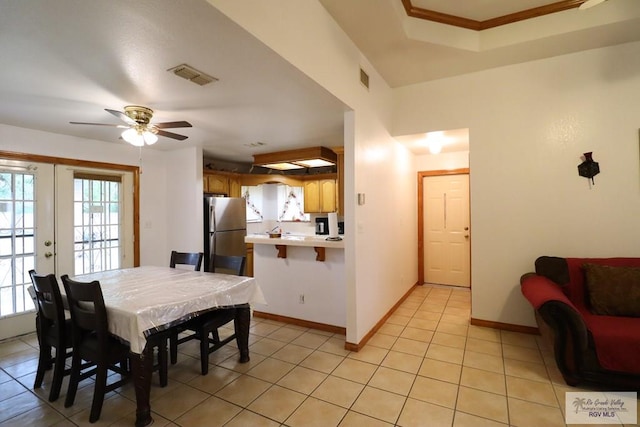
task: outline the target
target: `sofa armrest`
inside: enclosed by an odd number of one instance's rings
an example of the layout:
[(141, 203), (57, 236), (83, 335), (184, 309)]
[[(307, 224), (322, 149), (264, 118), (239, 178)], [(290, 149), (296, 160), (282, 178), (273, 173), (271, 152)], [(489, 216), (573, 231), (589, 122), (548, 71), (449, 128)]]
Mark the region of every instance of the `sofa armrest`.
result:
[(559, 285), (545, 277), (534, 273), (529, 273), (521, 276), (521, 290), (524, 296), (532, 305), (544, 321), (554, 332), (555, 357), (559, 367), (566, 379), (572, 377), (576, 371), (581, 369), (583, 364), (582, 355), (587, 349), (589, 344), (589, 334), (581, 313), (563, 292)]

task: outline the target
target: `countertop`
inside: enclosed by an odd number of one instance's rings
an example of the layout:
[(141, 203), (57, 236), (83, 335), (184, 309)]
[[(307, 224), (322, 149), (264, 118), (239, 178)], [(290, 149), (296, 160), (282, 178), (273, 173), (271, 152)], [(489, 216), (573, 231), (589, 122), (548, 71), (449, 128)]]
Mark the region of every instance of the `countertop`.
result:
[(279, 238), (271, 238), (266, 234), (259, 233), (261, 234), (248, 234), (245, 238), (246, 243), (293, 246), (318, 247), (344, 249), (344, 240), (335, 241), (327, 240), (325, 239), (329, 236), (323, 235), (306, 235), (284, 234)]

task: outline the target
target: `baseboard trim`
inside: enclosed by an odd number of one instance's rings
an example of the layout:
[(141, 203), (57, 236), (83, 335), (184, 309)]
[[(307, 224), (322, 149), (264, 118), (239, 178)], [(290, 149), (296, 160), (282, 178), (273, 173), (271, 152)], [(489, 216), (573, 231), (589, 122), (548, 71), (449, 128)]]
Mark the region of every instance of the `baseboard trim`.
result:
[(505, 323), (478, 319), (472, 317), (470, 320), (470, 324), (472, 325), (491, 328), (496, 329), (529, 334), (540, 335), (539, 329), (536, 327), (532, 327)]
[(408, 297), (419, 284), (417, 282), (408, 289), (408, 290), (400, 299), (374, 326), (362, 339), (359, 343), (354, 343), (346, 342), (345, 345), (345, 349), (351, 351), (357, 352), (364, 347), (371, 338), (384, 324), (393, 313)]
[(321, 330), (323, 331), (346, 335), (346, 328), (327, 324), (294, 318), (286, 316), (278, 315), (257, 311), (253, 311), (253, 316), (266, 319), (273, 320), (289, 324)]

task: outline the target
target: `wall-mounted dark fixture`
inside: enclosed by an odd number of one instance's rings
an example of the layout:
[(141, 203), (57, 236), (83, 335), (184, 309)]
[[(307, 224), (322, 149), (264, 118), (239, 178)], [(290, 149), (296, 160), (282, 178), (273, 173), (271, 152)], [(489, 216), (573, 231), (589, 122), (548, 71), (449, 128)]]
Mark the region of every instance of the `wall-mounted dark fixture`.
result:
[(595, 162), (592, 157), (592, 152), (583, 153), (584, 157), (584, 161), (578, 166), (578, 171), (580, 176), (585, 177), (592, 180), (592, 184), (595, 184), (594, 180), (594, 176), (598, 174), (600, 171), (598, 162)]

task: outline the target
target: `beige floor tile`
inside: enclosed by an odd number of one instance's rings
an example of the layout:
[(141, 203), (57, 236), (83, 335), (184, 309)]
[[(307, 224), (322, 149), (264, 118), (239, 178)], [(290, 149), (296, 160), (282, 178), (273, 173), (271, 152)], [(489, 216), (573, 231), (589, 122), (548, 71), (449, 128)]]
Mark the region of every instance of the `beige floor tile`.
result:
[(381, 366), (387, 367), (414, 374), (418, 372), (423, 359), (422, 357), (393, 351), (389, 351), (387, 355), (383, 361), (382, 360)]
[(498, 342), (494, 342), (476, 338), (467, 338), (465, 350), (488, 354), (496, 356), (502, 357), (502, 345)]
[(441, 316), (441, 313), (435, 312), (430, 311), (418, 310), (413, 317), (413, 318), (426, 320), (439, 321)]
[(441, 321), (451, 323), (463, 325), (469, 325), (469, 316), (461, 316), (450, 314), (443, 313), (442, 318), (441, 316)]
[(304, 360), (300, 364), (301, 366), (316, 370), (321, 372), (328, 373), (332, 372), (344, 359), (344, 357), (333, 354), (320, 351), (315, 351)]
[(295, 365), (287, 362), (272, 358), (266, 358), (263, 362), (246, 372), (246, 374), (272, 383), (275, 383), (295, 367)]
[[(238, 378), (242, 374), (220, 367), (217, 367), (210, 369), (208, 375), (201, 375), (191, 380), (188, 384), (193, 387), (210, 394), (214, 394), (228, 384)], [(135, 400), (135, 394), (126, 396), (134, 400)], [(131, 389), (134, 391), (132, 386)]]
[[(2, 401), (12, 397), (29, 391), (29, 389), (17, 381), (10, 381), (0, 387), (0, 401)], [(47, 377), (47, 382), (43, 382), (43, 386), (48, 386), (52, 379)]]
[(491, 328), (477, 326), (473, 325), (469, 325), (468, 337), (501, 343), (501, 335), (500, 330), (495, 329)]
[(409, 327), (422, 329), (434, 331), (437, 329), (438, 321), (434, 320), (421, 319), (415, 317), (406, 325)]
[(404, 427), (451, 427), (454, 415), (454, 410), (429, 403), (410, 398), (406, 402), (396, 425)]
[(435, 313), (442, 314), (445, 308), (445, 304), (440, 304), (429, 301), (430, 302), (424, 302), (418, 309), (418, 311), (423, 311)]
[(403, 325), (399, 325), (387, 322), (381, 326), (378, 330), (377, 333), (379, 333), (393, 336), (397, 337), (401, 334), (405, 326)]
[(279, 427), (280, 423), (274, 421), (250, 411), (244, 410), (241, 412), (229, 422), (224, 426), (227, 427)]
[(456, 410), (493, 420), (498, 422), (507, 423), (509, 418), (508, 413), (506, 396), (491, 393), (462, 386), (460, 386)]
[(288, 344), (283, 347), (271, 355), (272, 358), (278, 359), (287, 362), (295, 364), (299, 363), (311, 354), (314, 350), (309, 348), (296, 345), (292, 344)]
[(325, 380), (311, 395), (312, 396), (345, 408), (350, 408), (353, 403), (363, 390), (365, 386), (355, 382), (333, 376), (329, 376)]
[(433, 359), (425, 358), (418, 372), (419, 375), (439, 380), (457, 384), (460, 380), (460, 377), (462, 366), (457, 364), (445, 362)]
[(277, 384), (283, 387), (305, 394), (309, 394), (319, 386), (326, 378), (327, 374), (299, 366), (297, 366), (287, 374), (283, 378), (279, 380)]
[(324, 343), (318, 348), (318, 350), (329, 353), (335, 354), (341, 356), (346, 356), (352, 352), (345, 349), (345, 345), (346, 337), (341, 335), (331, 337)]
[[(515, 377), (507, 376), (507, 396), (519, 399), (546, 405), (556, 407), (560, 406), (554, 390), (551, 384)], [(561, 404), (564, 405), (564, 399)]]
[(407, 321), (413, 316), (416, 311), (416, 309), (411, 309), (407, 308), (399, 307), (393, 313), (390, 317), (398, 316), (402, 316), (408, 319), (407, 320)]
[(394, 313), (387, 319), (387, 323), (389, 323), (393, 325), (406, 326), (409, 321), (411, 320), (411, 316), (403, 316), (399, 314)]
[(386, 349), (390, 349), (394, 344), (398, 338), (398, 337), (390, 335), (380, 333), (376, 333), (366, 344)]
[(242, 411), (242, 408), (213, 396), (207, 399), (175, 420), (178, 425), (192, 426), (208, 426), (215, 427), (222, 426)]
[(400, 337), (410, 339), (427, 343), (429, 343), (433, 337), (434, 331), (427, 330), (418, 328), (406, 327), (401, 334)]
[(268, 338), (280, 341), (289, 342), (297, 338), (305, 332), (297, 329), (282, 327), (269, 334)]
[(272, 385), (265, 381), (245, 375), (243, 375), (229, 384), (215, 394), (216, 396), (235, 404), (239, 406), (245, 407), (268, 389)]
[(454, 420), (453, 427), (503, 427), (508, 425), (491, 420), (462, 412), (460, 411), (456, 411)]
[(425, 355), (429, 344), (421, 341), (418, 341), (405, 338), (399, 337), (392, 347), (391, 350), (410, 354), (422, 357)]
[(501, 333), (502, 342), (505, 344), (520, 346), (534, 349), (538, 349), (537, 339), (536, 335), (515, 332), (502, 330)]
[(0, 426), (5, 427), (16, 426), (52, 426), (62, 422), (67, 421), (64, 416), (49, 406), (43, 404), (35, 407), (32, 409), (22, 413), (3, 422), (0, 422)]
[(366, 386), (351, 408), (354, 411), (371, 416), (378, 419), (391, 423), (395, 423), (403, 407), (406, 398), (390, 392)]
[(550, 381), (544, 364), (521, 361), (512, 359), (504, 359), (505, 374), (512, 376), (529, 379), (537, 381), (548, 382)]
[(456, 324), (444, 322), (439, 322), (435, 332), (441, 332), (456, 335), (462, 336), (466, 337), (468, 333), (468, 326), (466, 325)]
[(27, 360), (17, 363), (2, 367), (5, 371), (8, 374), (15, 378), (21, 377), (29, 374), (37, 372), (37, 364), (38, 360), (37, 357), (32, 359)]
[(407, 396), (413, 384), (416, 375), (384, 367), (379, 367), (367, 385), (369, 386), (392, 392), (400, 395)]
[[(260, 354), (254, 353), (250, 353), (250, 361), (245, 363), (240, 363), (238, 359), (234, 357), (229, 358), (218, 364), (220, 366), (237, 372), (244, 373), (248, 371), (266, 359), (266, 357)], [(176, 365), (173, 365), (169, 370), (169, 377), (171, 378)], [(198, 373), (200, 373), (199, 368), (198, 369)]]
[(512, 359), (536, 363), (544, 363), (540, 352), (537, 348), (533, 349), (526, 347), (516, 346), (503, 343), (502, 345), (503, 349), (503, 357), (506, 359)]
[(458, 391), (458, 385), (428, 378), (418, 376), (415, 381), (409, 394), (409, 397), (453, 409), (455, 408)]
[(250, 354), (259, 354), (265, 356), (269, 356), (285, 346), (287, 343), (269, 338), (264, 338), (249, 346)]
[(340, 364), (332, 373), (332, 375), (356, 382), (366, 384), (372, 377), (379, 365), (376, 365), (349, 358), (345, 358)]
[(504, 374), (468, 367), (463, 367), (460, 381), (460, 385), (497, 394), (506, 395), (506, 378)]
[[(89, 423), (90, 411), (90, 406), (69, 418), (70, 421), (81, 427), (97, 426), (124, 425), (124, 420), (127, 415), (135, 413), (136, 408), (135, 403), (119, 395), (114, 395), (104, 400), (99, 420), (94, 423)], [(191, 407), (196, 404), (190, 401), (188, 404), (183, 405), (179, 403), (175, 406)]]
[(358, 352), (352, 352), (346, 357), (358, 360), (374, 364), (380, 364), (387, 354), (389, 350), (381, 348), (367, 345)]
[(465, 349), (466, 337), (464, 336), (454, 335), (446, 333), (436, 331), (431, 341), (432, 344), (435, 344), (462, 349)]
[(306, 398), (306, 395), (275, 385), (261, 395), (248, 406), (247, 409), (277, 421), (282, 422), (290, 416)]
[(452, 294), (449, 299), (446, 306), (451, 307), (466, 308), (470, 308), (470, 299), (465, 296), (462, 298), (455, 299)]
[(451, 315), (463, 317), (468, 318), (470, 315), (470, 308), (465, 308), (453, 307), (449, 305), (448, 304), (443, 313), (443, 315)]
[(292, 344), (299, 345), (305, 347), (316, 349), (326, 342), (329, 337), (325, 335), (318, 334), (310, 332), (306, 332), (299, 336), (295, 339), (291, 341)]
[(474, 368), (486, 370), (502, 374), (504, 371), (504, 360), (500, 357), (487, 354), (470, 351), (465, 351), (463, 365)]
[(349, 411), (345, 416), (339, 425), (339, 427), (391, 427), (394, 425), (392, 423), (388, 423), (359, 413), (353, 411)]
[(266, 322), (254, 323), (250, 328), (250, 333), (256, 335), (260, 336), (265, 337), (274, 332), (282, 326), (270, 324)]
[(410, 309), (417, 310), (421, 304), (423, 300), (422, 298), (417, 298), (419, 299), (411, 300), (405, 300), (400, 306), (400, 308), (405, 308)]
[(537, 427), (541, 426), (550, 427), (565, 427), (564, 418), (560, 409), (521, 400), (517, 399), (509, 398), (508, 401), (510, 421), (511, 426), (524, 427)]
[[(168, 395), (164, 395), (153, 402), (153, 410), (165, 418), (173, 421), (207, 399), (210, 395), (190, 386), (184, 385), (175, 389), (174, 392)], [(180, 396), (180, 398), (176, 400), (176, 396)], [(132, 404), (135, 410), (135, 403)], [(131, 401), (127, 400), (129, 403), (133, 403)]]
[(297, 427), (321, 427), (334, 426), (338, 425), (348, 410), (346, 409), (321, 400), (315, 399), (311, 397), (305, 400), (286, 421), (286, 426)]
[(451, 363), (462, 364), (463, 359), (464, 355), (464, 350), (452, 347), (444, 346), (436, 344), (431, 344), (427, 351), (426, 357), (437, 360), (449, 362)]

